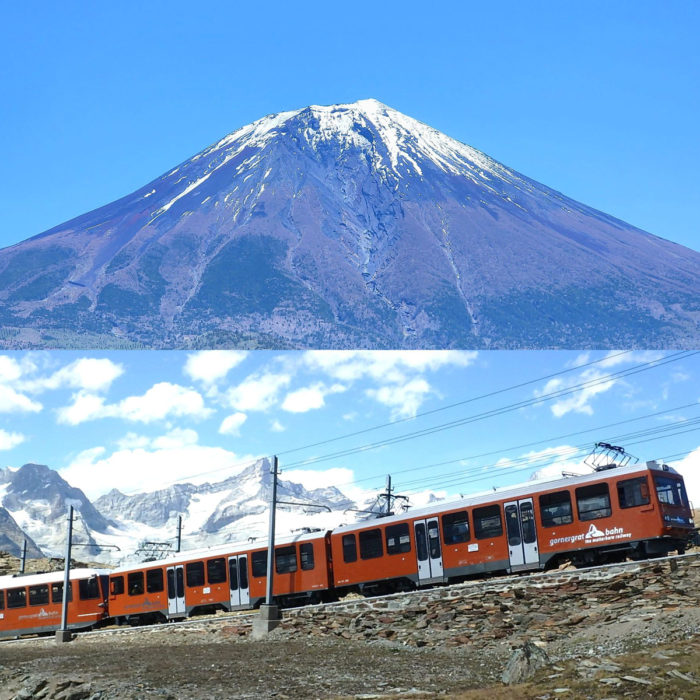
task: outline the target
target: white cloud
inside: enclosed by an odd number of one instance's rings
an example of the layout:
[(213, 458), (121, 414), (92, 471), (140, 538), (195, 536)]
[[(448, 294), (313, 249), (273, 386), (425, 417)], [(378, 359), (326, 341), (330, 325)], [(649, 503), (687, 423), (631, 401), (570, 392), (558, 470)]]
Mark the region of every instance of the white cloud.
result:
[(106, 416), (105, 398), (96, 395), (80, 392), (73, 396), (73, 403), (68, 406), (57, 409), (57, 419), (59, 423), (74, 426), (90, 420), (94, 420)]
[(247, 415), (241, 412), (237, 412), (226, 417), (221, 423), (218, 432), (223, 435), (239, 435), (240, 428), (247, 419)]
[(0, 450), (10, 450), (26, 441), (26, 437), (22, 434), (13, 432), (11, 433), (4, 430), (0, 429)]
[(227, 393), (227, 398), (232, 408), (242, 412), (249, 411), (264, 411), (274, 405), (281, 391), (291, 383), (291, 376), (287, 374), (281, 374), (267, 373), (248, 376), (240, 385), (230, 389)]
[(121, 449), (128, 450), (126, 449), (144, 448), (150, 445), (151, 441), (148, 437), (129, 432), (123, 437), (116, 441), (116, 445)]
[(391, 408), (392, 418), (409, 417), (415, 416), (425, 397), (431, 392), (431, 388), (427, 381), (421, 378), (412, 380), (406, 383), (367, 390), (366, 394), (381, 403)]
[(643, 363), (650, 362), (664, 358), (664, 353), (656, 351), (632, 351), (620, 354), (619, 351), (611, 351), (598, 365), (604, 368), (609, 368), (628, 363)]
[(227, 478), (226, 468), (241, 470), (233, 465), (245, 461), (254, 461), (252, 457), (240, 457), (233, 453), (218, 447), (208, 447), (195, 444), (176, 444), (188, 440), (185, 430), (179, 440), (171, 433), (171, 446), (165, 446), (167, 439), (153, 441), (152, 444), (159, 442), (164, 446), (152, 449), (141, 448), (123, 449), (108, 454), (104, 447), (98, 447), (83, 451), (66, 467), (59, 472), (69, 483), (84, 490), (89, 498), (93, 499), (114, 488), (126, 493), (133, 493), (160, 489), (178, 481), (187, 481), (193, 483), (202, 483), (211, 479), (211, 472), (221, 471), (217, 476), (221, 479)]
[(700, 445), (684, 458), (677, 462), (671, 464), (674, 468), (683, 475), (689, 500), (691, 501), (696, 509), (700, 508)]
[(19, 393), (12, 388), (0, 383), (0, 413), (37, 412), (41, 411), (43, 407), (41, 403), (35, 401), (24, 395)]
[(0, 355), (0, 383), (7, 383), (15, 381), (22, 376), (22, 369), (20, 363), (13, 358), (6, 355)]
[(530, 480), (561, 478), (563, 472), (579, 474), (586, 474), (591, 472), (591, 468), (586, 465), (579, 459), (571, 458), (578, 453), (578, 448), (567, 445), (560, 445), (526, 453), (511, 459), (501, 459), (496, 464), (497, 468), (510, 467), (516, 470), (523, 470), (536, 469), (530, 475)]
[(199, 436), (195, 430), (191, 429), (183, 429), (177, 428), (164, 435), (156, 438), (152, 442), (153, 448), (157, 450), (171, 450), (197, 444)]
[(248, 353), (244, 351), (235, 351), (216, 350), (212, 351), (204, 351), (188, 355), (187, 361), (183, 371), (194, 380), (200, 381), (206, 384), (212, 384), (224, 378), (230, 370), (237, 366), (247, 357)]
[(58, 419), (60, 423), (75, 425), (86, 421), (109, 417), (122, 419), (134, 422), (148, 423), (173, 417), (207, 418), (213, 411), (205, 407), (203, 398), (197, 391), (167, 382), (161, 382), (151, 387), (144, 395), (128, 397), (115, 404), (105, 404), (104, 399), (92, 394), (81, 392), (73, 396), (73, 404), (58, 410)]
[(81, 358), (59, 370), (41, 383), (45, 389), (56, 389), (60, 387), (67, 387), (90, 392), (99, 392), (108, 390), (113, 382), (124, 373), (123, 367), (106, 358)]
[(297, 413), (302, 413), (321, 408), (325, 405), (325, 396), (332, 394), (344, 392), (347, 388), (339, 384), (335, 384), (329, 387), (321, 383), (317, 383), (311, 386), (302, 388), (289, 393), (285, 398), (282, 405), (282, 409), (288, 412)]
[(37, 367), (27, 357), (22, 360), (22, 378), (16, 385), (20, 390), (36, 393), (63, 388), (69, 388), (90, 393), (95, 393), (107, 391), (115, 380), (124, 374), (124, 370), (122, 366), (106, 358), (81, 358), (46, 376), (29, 378), (28, 375), (33, 374), (37, 371)]
[(534, 390), (535, 397), (544, 397), (549, 394), (566, 390), (580, 384), (590, 382), (591, 384), (564, 396), (560, 400), (555, 400), (549, 408), (555, 417), (559, 418), (571, 412), (589, 415), (593, 415), (593, 408), (591, 402), (594, 397), (612, 389), (619, 381), (594, 369), (582, 372), (578, 377), (570, 378), (565, 381), (560, 378), (554, 378), (548, 381), (542, 390)]
[(286, 429), (279, 421), (275, 419), (270, 425), (270, 431), (280, 433), (285, 431)]
[(205, 407), (203, 398), (197, 391), (167, 382), (161, 382), (156, 384), (141, 396), (134, 396), (126, 398), (113, 407), (114, 414), (127, 420), (147, 423), (169, 417), (179, 417), (186, 416), (196, 418), (204, 418), (210, 415), (212, 411)]
[(385, 382), (401, 382), (408, 372), (413, 373), (419, 372), (434, 371), (446, 366), (466, 367), (472, 364), (478, 356), (476, 352), (443, 350), (429, 351), (411, 350), (413, 351), (309, 351), (304, 354), (304, 362), (309, 368), (326, 372), (329, 376), (342, 381), (354, 381), (366, 376)]

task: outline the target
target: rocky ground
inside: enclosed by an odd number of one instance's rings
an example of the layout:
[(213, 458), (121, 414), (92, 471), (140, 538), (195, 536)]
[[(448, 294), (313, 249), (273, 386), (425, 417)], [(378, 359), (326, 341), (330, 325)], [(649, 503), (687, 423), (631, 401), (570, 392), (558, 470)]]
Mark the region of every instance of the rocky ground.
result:
[[(252, 614), (223, 614), (182, 624), (141, 629), (113, 628), (81, 635), (68, 644), (57, 644), (53, 637), (0, 642), (0, 700), (152, 698), (350, 698), (463, 698), (467, 699), (642, 698), (689, 700), (700, 697), (700, 556), (690, 555), (683, 558), (588, 572), (567, 571), (464, 584), (450, 588), (391, 596), (376, 601), (348, 600), (333, 606), (285, 611), (283, 624), (262, 640), (252, 639)], [(514, 654), (533, 643), (544, 652), (542, 666), (524, 682), (503, 683), (503, 674)]]
[(0, 643), (0, 699), (62, 698), (66, 700), (128, 698), (376, 698), (399, 697), (436, 698), (611, 698), (700, 698), (700, 612), (697, 608), (664, 614), (633, 628), (627, 623), (579, 630), (545, 648), (550, 660), (525, 684), (505, 686), (500, 677), (513, 651), (509, 640), (450, 648), (409, 646), (377, 639), (364, 642), (334, 638), (290, 639), (282, 629), (260, 642), (235, 634), (227, 621), (144, 630), (121, 630), (81, 636), (69, 644), (57, 645), (53, 638)]

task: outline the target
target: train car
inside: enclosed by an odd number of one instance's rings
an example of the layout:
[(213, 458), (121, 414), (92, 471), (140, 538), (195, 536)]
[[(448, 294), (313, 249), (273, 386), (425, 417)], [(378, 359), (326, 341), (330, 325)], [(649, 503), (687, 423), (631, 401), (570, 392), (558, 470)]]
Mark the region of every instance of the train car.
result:
[[(60, 629), (64, 580), (64, 571), (47, 573), (7, 576), (0, 577), (0, 637), (17, 637), (23, 635), (52, 633)], [(107, 570), (82, 568), (70, 570), (70, 584), (67, 615), (67, 629), (82, 630), (91, 628), (107, 619)]]
[(532, 568), (535, 563), (539, 566), (555, 564), (562, 559), (571, 559), (577, 564), (594, 564), (621, 560), (627, 557), (636, 559), (664, 555), (672, 551), (683, 552), (694, 531), (692, 511), (681, 475), (669, 466), (652, 461), (642, 465), (607, 468), (591, 475), (552, 482), (531, 498), (537, 517), (537, 542), (531, 542), (526, 521), (529, 516), (522, 511), (522, 505), (530, 502), (517, 496), (506, 507), (513, 542), (511, 560), (519, 568)]
[(674, 550), (682, 551), (694, 530), (691, 510), (681, 475), (667, 466), (648, 461), (645, 465), (620, 467), (613, 465), (587, 475), (569, 477), (547, 482), (534, 482), (446, 504), (435, 504), (403, 514), (337, 528), (330, 535), (334, 587), (339, 591), (355, 589), (367, 595), (461, 580), (470, 576), (499, 572), (510, 573), (550, 567), (567, 558), (578, 565), (662, 555)]
[[(267, 547), (253, 543), (225, 544), (211, 549), (190, 551), (156, 561), (120, 567), (109, 573), (109, 611), (113, 618), (133, 623), (144, 623), (177, 619), (222, 610), (248, 609), (256, 607), (265, 599), (267, 574)], [(320, 600), (330, 585), (326, 533), (306, 533), (281, 539), (276, 543), (273, 594), (277, 601), (286, 605), (304, 601)]]

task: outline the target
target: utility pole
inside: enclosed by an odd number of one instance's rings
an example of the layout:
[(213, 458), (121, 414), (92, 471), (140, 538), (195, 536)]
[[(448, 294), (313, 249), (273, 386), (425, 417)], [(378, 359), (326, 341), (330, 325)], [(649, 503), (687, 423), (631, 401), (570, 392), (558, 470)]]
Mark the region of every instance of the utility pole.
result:
[(181, 546), (182, 524), (182, 516), (179, 514), (178, 519), (177, 538), (176, 551), (178, 554), (181, 550)]
[(272, 476), (272, 485), (270, 503), (268, 549), (267, 568), (266, 597), (265, 605), (272, 606), (273, 590), (274, 563), (275, 528), (277, 496), (278, 458), (274, 455), (273, 459)]
[(278, 458), (274, 455), (271, 473), (272, 477), (272, 484), (270, 502), (267, 567), (266, 596), (266, 603), (260, 606), (260, 616), (253, 621), (253, 638), (262, 638), (273, 629), (278, 626), (281, 620), (279, 607), (273, 604), (274, 555), (275, 533), (275, 524), (277, 496)]
[(63, 643), (73, 640), (73, 636), (67, 627), (67, 617), (70, 586), (70, 571), (71, 551), (73, 520), (73, 514), (74, 510), (73, 505), (69, 505), (68, 523), (67, 534), (64, 572), (64, 576), (61, 621), (61, 626), (56, 632), (56, 643)]
[(386, 491), (382, 495), (385, 500), (385, 508), (384, 512), (387, 516), (391, 513), (392, 507), (392, 484), (391, 475), (387, 475), (386, 480)]
[(20, 565), (20, 569), (19, 573), (24, 574), (25, 572), (27, 552), (27, 540), (26, 537), (23, 541), (23, 546), (21, 552)]

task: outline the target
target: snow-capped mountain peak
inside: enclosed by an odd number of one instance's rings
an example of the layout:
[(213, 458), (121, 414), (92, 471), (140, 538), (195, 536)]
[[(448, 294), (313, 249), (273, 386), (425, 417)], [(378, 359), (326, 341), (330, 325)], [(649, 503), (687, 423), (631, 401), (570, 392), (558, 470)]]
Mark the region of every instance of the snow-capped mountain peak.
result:
[(0, 253), (0, 324), (8, 330), (0, 345), (17, 349), (38, 336), (96, 334), (103, 346), (130, 341), (153, 347), (185, 347), (205, 340), (208, 347), (426, 348), (697, 347), (697, 280), (700, 275), (700, 254), (646, 233), (573, 200), (510, 169), (481, 152), (371, 98), (353, 103), (310, 107), (269, 115), (237, 130), (135, 192)]

